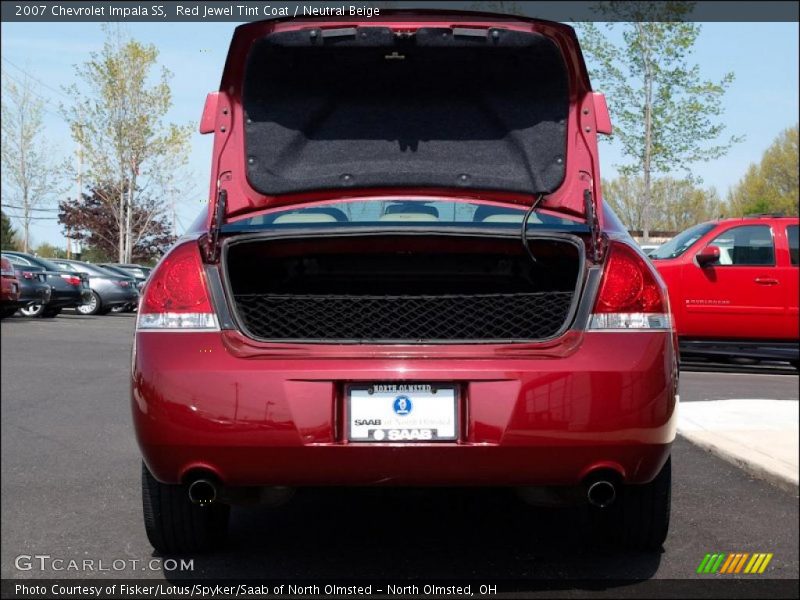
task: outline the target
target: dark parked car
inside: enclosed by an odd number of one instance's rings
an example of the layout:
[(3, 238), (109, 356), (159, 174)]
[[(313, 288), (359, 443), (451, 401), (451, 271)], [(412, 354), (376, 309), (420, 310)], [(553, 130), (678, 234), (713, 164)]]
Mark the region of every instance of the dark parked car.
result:
[[(141, 294), (144, 285), (146, 281), (147, 277), (141, 270), (126, 269), (117, 264), (111, 263), (99, 263), (99, 266), (106, 270), (107, 270), (120, 276), (133, 279), (137, 291)], [(113, 312), (133, 312), (137, 306), (135, 302), (124, 306), (117, 306), (112, 309)]]
[(123, 270), (138, 279), (146, 280), (152, 270), (152, 267), (134, 264), (120, 263), (105, 263), (101, 266), (112, 266)]
[(116, 307), (124, 307), (130, 305), (136, 305), (138, 301), (138, 292), (133, 278), (121, 276), (97, 265), (85, 262), (65, 259), (57, 259), (52, 262), (61, 270), (76, 273), (84, 273), (88, 276), (91, 296), (86, 303), (76, 309), (84, 315), (106, 314)]
[(49, 301), (42, 295), (46, 293), (42, 286), (31, 286), (32, 302), (19, 310), (23, 315), (31, 317), (55, 317), (65, 308), (75, 308), (80, 306), (89, 299), (90, 293), (88, 286), (88, 278), (84, 279), (74, 273), (66, 273), (53, 263), (48, 260), (25, 253), (8, 251), (4, 254), (13, 264), (21, 283), (25, 280), (35, 283), (35, 279), (42, 279), (38, 275), (43, 275), (44, 281), (39, 283), (46, 283), (50, 289)]
[(150, 272), (145, 273), (141, 268), (130, 269), (125, 266), (115, 263), (100, 263), (100, 266), (109, 271), (123, 277), (130, 277), (135, 281), (137, 290), (138, 290), (140, 294)]
[(39, 304), (44, 305), (48, 303), (50, 299), (51, 287), (45, 282), (46, 274), (37, 267), (32, 267), (15, 269), (14, 265), (8, 257), (3, 254), (2, 259), (2, 307), (0, 311), (0, 317), (5, 318), (12, 316), (18, 309), (26, 307), (31, 304)]
[(532, 501), (572, 495), (585, 501), (593, 530), (635, 549), (659, 550), (667, 534), (670, 513), (671, 451), (677, 420), (677, 358), (665, 285), (599, 193), (598, 133), (611, 133), (605, 98), (592, 90), (575, 32), (568, 25), (518, 17), (439, 12), (391, 12), (385, 20), (286, 20), (249, 23), (236, 28), (218, 91), (209, 96), (199, 130), (214, 134), (208, 213), (160, 261), (143, 291), (134, 346), (131, 406), (142, 457), (143, 516), (149, 541), (162, 554), (209, 550), (223, 542), (231, 504), (259, 498), (272, 501), (292, 486), (519, 486)]
[(149, 274), (150, 271), (146, 272), (141, 268), (135, 267), (132, 265), (124, 265), (116, 263), (99, 263), (99, 266), (105, 269), (113, 272), (121, 276), (132, 278), (135, 280), (137, 289), (141, 289)]

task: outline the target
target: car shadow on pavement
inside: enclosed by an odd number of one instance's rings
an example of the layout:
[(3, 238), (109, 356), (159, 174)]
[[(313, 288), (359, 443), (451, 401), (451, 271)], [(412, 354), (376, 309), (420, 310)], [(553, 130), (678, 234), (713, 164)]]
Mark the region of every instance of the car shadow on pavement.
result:
[(194, 578), (320, 579), (331, 578), (386, 579), (520, 580), (536, 582), (536, 587), (571, 588), (570, 580), (607, 580), (610, 585), (619, 585), (621, 581), (650, 579), (658, 569), (661, 553), (625, 553), (596, 542), (587, 542), (589, 527), (586, 508), (533, 508), (523, 503), (511, 489), (402, 489), (380, 488), (342, 489), (328, 488), (300, 490), (290, 503), (278, 508), (234, 507), (226, 548), (215, 554), (194, 556), (194, 572), (168, 572), (169, 579)]
[(38, 323), (59, 323), (65, 319), (72, 320), (91, 320), (99, 318), (95, 316), (72, 314), (66, 313), (68, 314), (61, 314), (52, 318), (28, 317), (17, 315), (2, 320), (2, 324), (11, 324), (18, 325), (24, 323), (29, 323), (33, 322)]

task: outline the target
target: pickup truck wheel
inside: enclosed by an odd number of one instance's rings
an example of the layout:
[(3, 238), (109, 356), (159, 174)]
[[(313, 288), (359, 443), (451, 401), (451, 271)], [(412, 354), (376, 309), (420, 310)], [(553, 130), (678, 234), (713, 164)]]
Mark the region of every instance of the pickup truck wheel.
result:
[(619, 492), (620, 497), (612, 504), (605, 508), (589, 507), (596, 534), (600, 535), (601, 541), (609, 541), (630, 550), (649, 551), (658, 551), (667, 537), (670, 518), (671, 494), (671, 456), (654, 480), (649, 483), (641, 485), (626, 485)]
[(164, 484), (157, 481), (150, 473), (146, 466), (142, 463), (142, 495), (144, 520), (147, 537), (155, 550), (165, 554), (179, 554), (211, 551), (220, 547), (225, 539), (230, 510), (228, 505), (216, 503), (208, 505), (193, 504), (189, 499), (186, 486)]

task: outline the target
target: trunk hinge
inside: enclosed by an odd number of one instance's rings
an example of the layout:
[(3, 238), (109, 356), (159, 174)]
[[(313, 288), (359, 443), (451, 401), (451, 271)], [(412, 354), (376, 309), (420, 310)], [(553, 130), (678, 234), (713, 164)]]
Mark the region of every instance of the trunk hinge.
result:
[(588, 226), (589, 225), (591, 237), (591, 246), (592, 258), (595, 263), (599, 262), (602, 258), (602, 253), (599, 222), (593, 197), (592, 191), (588, 188), (584, 190), (584, 206)]
[(207, 262), (214, 263), (218, 261), (220, 248), (219, 235), (223, 222), (226, 211), (227, 199), (227, 191), (221, 188), (218, 192), (216, 207), (210, 227), (207, 236), (205, 247)]

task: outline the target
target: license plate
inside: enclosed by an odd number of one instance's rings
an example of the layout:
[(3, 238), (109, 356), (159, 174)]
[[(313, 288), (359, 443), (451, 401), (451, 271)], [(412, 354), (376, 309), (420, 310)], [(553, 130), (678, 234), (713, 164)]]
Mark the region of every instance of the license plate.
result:
[(349, 386), (347, 390), (348, 408), (348, 440), (355, 442), (399, 442), (404, 443), (457, 440), (457, 393), (455, 385), (400, 383), (378, 383), (374, 384)]

